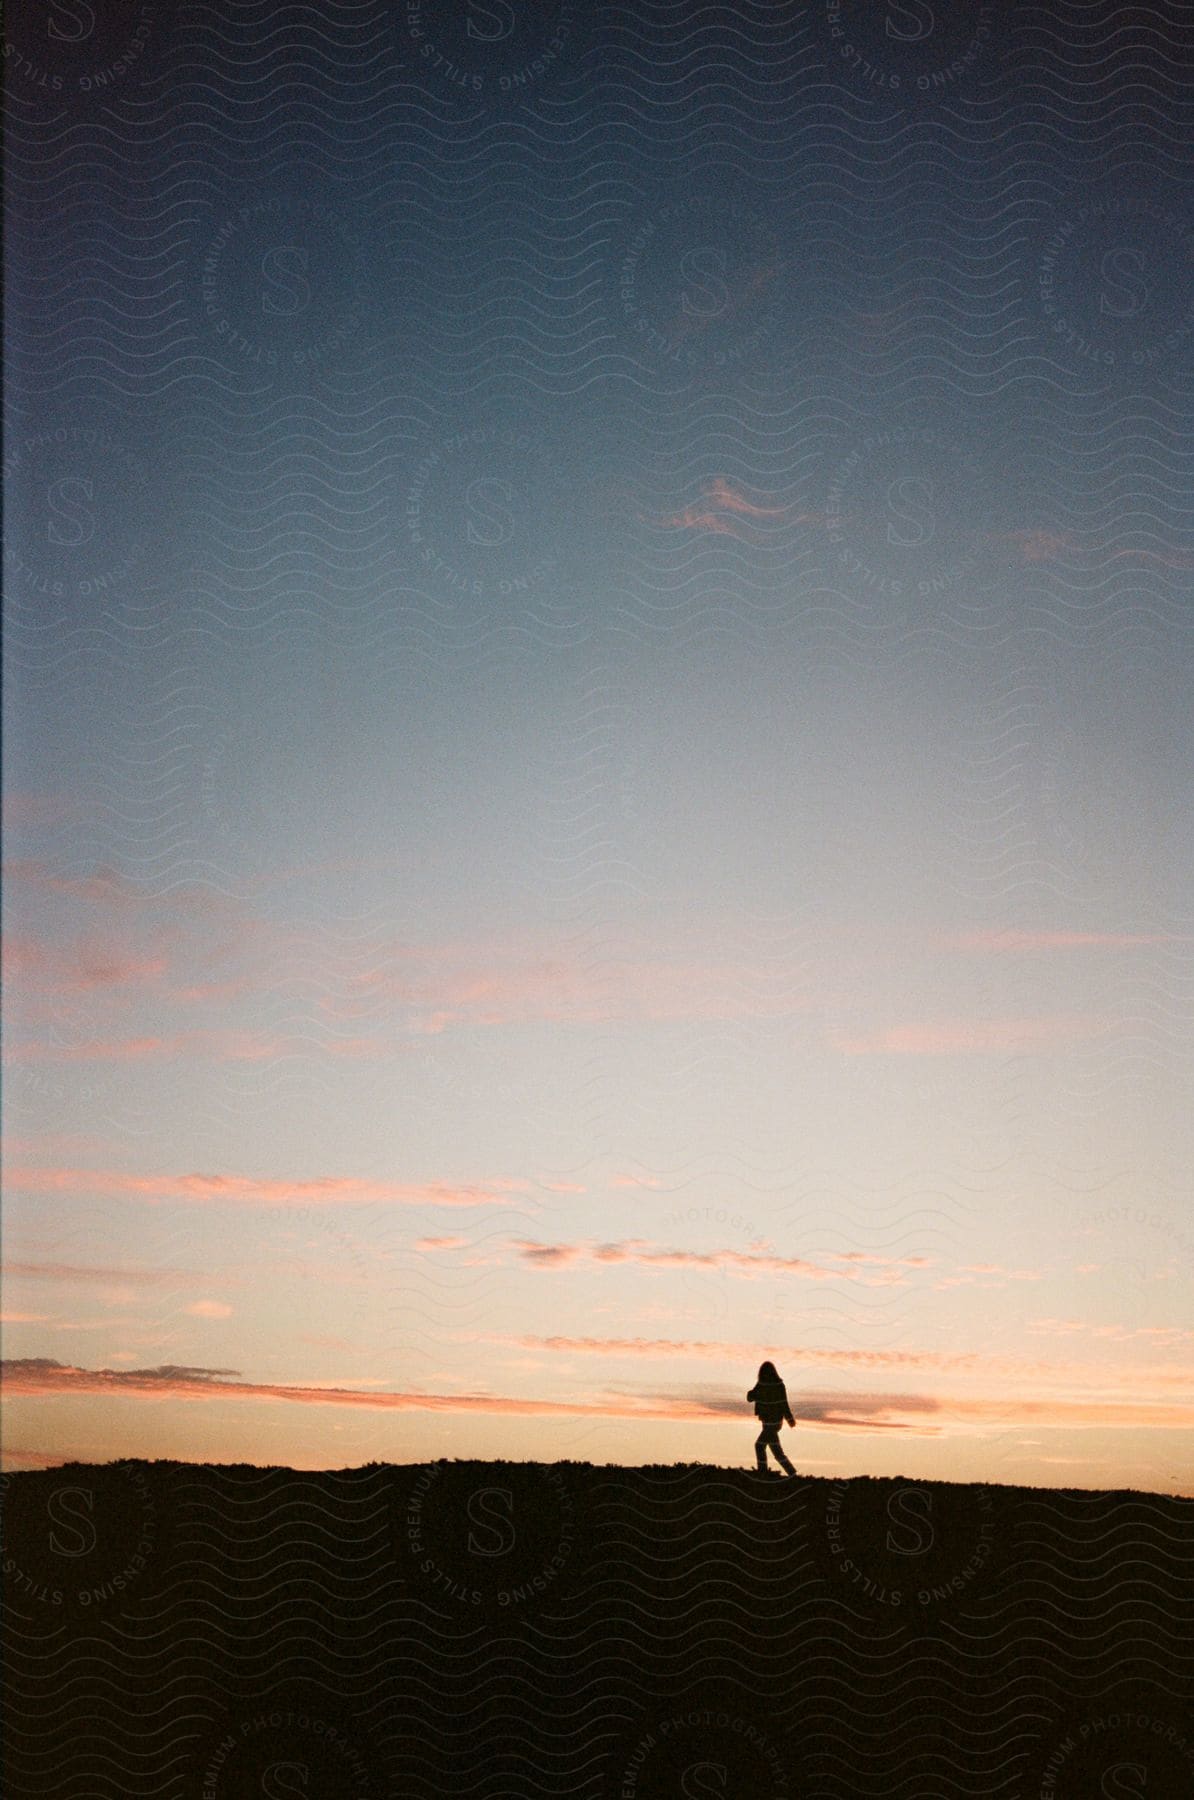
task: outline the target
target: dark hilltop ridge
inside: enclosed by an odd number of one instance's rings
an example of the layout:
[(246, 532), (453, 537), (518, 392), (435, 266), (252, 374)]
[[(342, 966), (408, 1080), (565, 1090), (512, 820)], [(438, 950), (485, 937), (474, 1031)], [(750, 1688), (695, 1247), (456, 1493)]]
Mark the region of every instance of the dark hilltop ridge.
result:
[(199, 1800), (400, 1800), (568, 1795), (603, 1800), (813, 1800), (879, 1795), (1190, 1799), (1194, 1790), (1194, 1501), (1156, 1494), (949, 1484), (905, 1478), (793, 1479), (695, 1464), (630, 1467), (447, 1460), (326, 1472), (140, 1461), (61, 1467), (3, 1476), (7, 1794)]

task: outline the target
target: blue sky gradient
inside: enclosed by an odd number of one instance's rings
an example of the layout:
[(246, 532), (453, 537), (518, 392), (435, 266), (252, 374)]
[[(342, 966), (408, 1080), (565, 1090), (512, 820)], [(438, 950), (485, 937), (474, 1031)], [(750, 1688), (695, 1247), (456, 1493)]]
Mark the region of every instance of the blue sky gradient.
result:
[(386, 7), (147, 9), (139, 36), (81, 9), (15, 13), (7, 256), (5, 1311), (10, 1463), (135, 1454), (325, 1465), (457, 1455), (750, 1462), (748, 1388), (764, 1355), (788, 1378), (800, 1467), (1190, 1492), (1189, 998), (1191, 990), (1191, 348), (1188, 70), (1165, 7), (1126, 26), (1112, 7), (879, 7)]

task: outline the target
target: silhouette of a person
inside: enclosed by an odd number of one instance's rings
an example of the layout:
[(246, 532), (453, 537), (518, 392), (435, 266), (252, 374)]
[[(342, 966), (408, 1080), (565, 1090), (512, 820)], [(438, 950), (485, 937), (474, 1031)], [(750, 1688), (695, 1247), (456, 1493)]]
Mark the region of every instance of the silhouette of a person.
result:
[(762, 1425), (755, 1447), (759, 1474), (771, 1475), (779, 1473), (768, 1468), (766, 1452), (768, 1448), (789, 1476), (794, 1476), (796, 1471), (780, 1445), (779, 1430), (784, 1421), (794, 1428), (795, 1421), (791, 1411), (785, 1385), (772, 1363), (766, 1360), (760, 1367), (756, 1384), (747, 1394), (747, 1400), (754, 1403), (755, 1412)]

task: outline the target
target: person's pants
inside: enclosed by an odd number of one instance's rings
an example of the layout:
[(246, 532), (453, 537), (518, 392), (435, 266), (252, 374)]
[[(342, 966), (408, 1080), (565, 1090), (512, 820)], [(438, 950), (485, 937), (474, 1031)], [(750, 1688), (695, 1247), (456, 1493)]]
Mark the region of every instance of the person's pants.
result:
[(767, 1466), (766, 1452), (769, 1447), (777, 1462), (791, 1475), (795, 1474), (794, 1468), (781, 1447), (779, 1435), (780, 1427), (778, 1423), (763, 1424), (755, 1445), (759, 1470), (766, 1470)]

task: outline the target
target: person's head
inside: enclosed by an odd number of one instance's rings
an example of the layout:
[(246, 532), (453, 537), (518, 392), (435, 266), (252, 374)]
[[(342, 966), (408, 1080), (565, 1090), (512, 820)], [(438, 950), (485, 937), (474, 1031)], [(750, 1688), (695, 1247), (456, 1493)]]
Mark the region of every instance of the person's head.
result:
[(773, 1363), (765, 1360), (760, 1366), (758, 1376), (759, 1382), (770, 1381), (776, 1381), (780, 1379), (777, 1371)]

